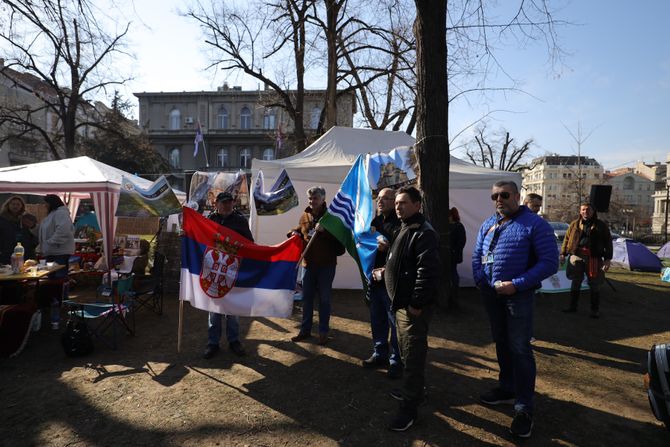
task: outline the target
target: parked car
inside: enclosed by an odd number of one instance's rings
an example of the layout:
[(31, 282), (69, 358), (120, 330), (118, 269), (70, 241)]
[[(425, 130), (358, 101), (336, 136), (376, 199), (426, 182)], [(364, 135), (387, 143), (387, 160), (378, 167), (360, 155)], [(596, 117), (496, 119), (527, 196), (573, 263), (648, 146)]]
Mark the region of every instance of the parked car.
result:
[(569, 227), (569, 224), (563, 222), (559, 222), (555, 221), (553, 222), (551, 221), (547, 223), (549, 223), (554, 231), (557, 241), (560, 245), (562, 243), (567, 231)]

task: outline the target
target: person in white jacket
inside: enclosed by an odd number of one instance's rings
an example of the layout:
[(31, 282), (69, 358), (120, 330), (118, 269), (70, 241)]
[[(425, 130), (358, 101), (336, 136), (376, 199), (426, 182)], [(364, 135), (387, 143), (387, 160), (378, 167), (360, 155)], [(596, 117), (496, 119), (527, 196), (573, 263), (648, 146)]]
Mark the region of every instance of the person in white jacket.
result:
[(54, 330), (59, 330), (60, 314), (60, 307), (62, 300), (67, 294), (67, 280), (69, 259), (75, 251), (74, 232), (74, 226), (68, 209), (57, 195), (48, 194), (44, 198), (49, 213), (39, 226), (39, 253), (49, 262), (54, 262), (67, 267), (49, 275), (49, 279), (55, 280), (55, 287), (47, 289), (49, 294), (49, 300), (51, 307), (51, 325)]

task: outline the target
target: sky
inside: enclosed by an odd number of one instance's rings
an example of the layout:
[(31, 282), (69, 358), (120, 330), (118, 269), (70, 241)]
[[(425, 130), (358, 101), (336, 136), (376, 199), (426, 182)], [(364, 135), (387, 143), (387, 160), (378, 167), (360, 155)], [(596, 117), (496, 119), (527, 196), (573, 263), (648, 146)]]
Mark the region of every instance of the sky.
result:
[[(539, 43), (522, 48), (513, 45), (500, 49), (496, 54), (506, 71), (525, 93), (511, 92), (475, 96), (452, 105), (450, 109), (450, 129), (455, 155), (463, 157), (461, 144), (473, 136), (468, 126), (491, 111), (488, 128), (495, 131), (506, 130), (518, 142), (533, 139), (532, 157), (548, 154), (573, 155), (582, 154), (596, 159), (607, 169), (634, 165), (636, 161), (663, 162), (670, 154), (670, 50), (670, 29), (665, 22), (670, 15), (670, 2), (666, 0), (648, 0), (641, 2), (628, 2), (620, 0), (562, 0), (549, 2), (562, 7), (556, 17), (572, 23), (558, 28), (560, 44), (566, 54), (562, 65), (552, 67), (548, 60), (546, 48)], [(240, 77), (227, 77), (219, 71), (205, 69), (208, 63), (202, 38), (196, 24), (175, 13), (187, 3), (174, 0), (136, 0), (129, 43), (137, 59), (131, 67), (135, 77), (124, 93), (141, 92), (214, 90), (226, 81), (231, 85), (241, 85), (245, 89), (257, 89), (257, 81)], [(510, 79), (494, 75), (489, 85), (499, 87), (510, 86)], [(309, 88), (325, 88), (325, 82), (321, 79), (307, 79)], [(582, 137), (580, 146), (575, 139), (580, 128)]]

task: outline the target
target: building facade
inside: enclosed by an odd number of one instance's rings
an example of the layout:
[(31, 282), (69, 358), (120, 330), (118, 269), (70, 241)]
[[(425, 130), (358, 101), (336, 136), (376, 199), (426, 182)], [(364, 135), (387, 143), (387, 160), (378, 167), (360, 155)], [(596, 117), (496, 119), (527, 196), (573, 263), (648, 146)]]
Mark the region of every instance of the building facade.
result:
[(662, 174), (660, 180), (656, 183), (657, 187), (653, 196), (654, 205), (652, 217), (652, 230), (653, 234), (662, 235), (664, 236), (664, 240), (667, 239), (667, 235), (670, 231), (670, 227), (668, 214), (670, 210), (667, 208), (670, 204), (670, 178), (669, 180), (667, 174), (670, 169), (670, 152), (666, 158), (665, 169)]
[(638, 173), (636, 168), (625, 168), (605, 174), (605, 184), (612, 185), (612, 192), (610, 200), (610, 211), (603, 216), (615, 230), (627, 236), (633, 236), (634, 234), (651, 232), (651, 228), (653, 208), (653, 199), (655, 183), (652, 179)]
[(547, 155), (533, 159), (529, 165), (522, 172), (522, 198), (529, 193), (535, 193), (543, 196), (543, 205), (540, 212), (549, 220), (567, 222), (575, 218), (578, 213), (579, 204), (588, 197), (592, 185), (603, 183), (604, 168), (593, 158), (582, 156)]
[[(135, 93), (139, 101), (140, 125), (148, 135), (155, 149), (169, 161), (174, 179), (184, 179), (184, 171), (225, 171), (250, 170), (252, 158), (269, 160), (294, 154), (288, 135), (292, 133), (294, 125), (286, 112), (281, 108), (268, 105), (274, 102), (274, 92), (267, 90), (255, 90), (245, 91), (238, 87), (231, 88), (225, 84), (216, 91), (203, 92)], [(325, 90), (311, 90), (305, 92), (303, 124), (308, 138), (314, 136), (320, 119), (325, 97)], [(355, 95), (339, 95), (337, 107), (338, 113), (337, 122), (339, 126), (352, 126), (355, 109)], [(199, 124), (203, 137), (198, 152), (194, 156), (194, 142)]]

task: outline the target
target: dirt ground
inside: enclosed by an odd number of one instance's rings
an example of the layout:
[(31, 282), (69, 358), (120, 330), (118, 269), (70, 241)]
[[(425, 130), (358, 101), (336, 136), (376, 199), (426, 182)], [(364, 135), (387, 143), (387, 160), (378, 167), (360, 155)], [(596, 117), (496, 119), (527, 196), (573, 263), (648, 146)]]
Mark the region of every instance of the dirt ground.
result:
[[(484, 310), (475, 289), (463, 289), (460, 313), (438, 313), (432, 322), (427, 376), (428, 396), (416, 425), (406, 433), (389, 432), (385, 427), (398, 405), (387, 393), (399, 384), (386, 378), (383, 370), (371, 371), (358, 366), (371, 350), (368, 312), (359, 292), (337, 290), (334, 295), (331, 339), (325, 348), (312, 343), (293, 344), (289, 339), (296, 331), (300, 313), (297, 307), (292, 319), (242, 318), (243, 342), (249, 354), (240, 360), (226, 349), (209, 361), (201, 357), (206, 341), (206, 313), (186, 306), (182, 353), (176, 353), (178, 316), (176, 290), (166, 298), (164, 315), (138, 312), (136, 337), (123, 337), (116, 352), (98, 344), (92, 355), (77, 359), (64, 357), (57, 334), (46, 328), (32, 335), (24, 352), (15, 359), (0, 359), (0, 446), (142, 445), (189, 446), (374, 446), (516, 445), (508, 432), (512, 407), (486, 407), (477, 403), (477, 395), (495, 385), (497, 366)], [(532, 438), (519, 443), (530, 446), (560, 445), (565, 446), (669, 446), (670, 434), (651, 414), (642, 381), (647, 350), (653, 343), (670, 342), (670, 286), (659, 281), (657, 275), (616, 271), (609, 275), (617, 291), (604, 290), (601, 320), (588, 319), (586, 297), (578, 314), (562, 314), (567, 298), (565, 294), (538, 297), (536, 310), (535, 349), (538, 367), (535, 426)]]

